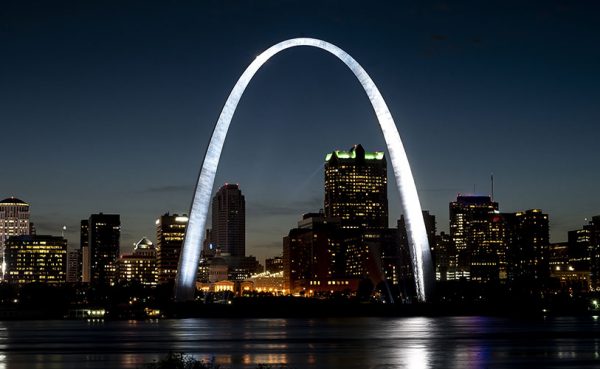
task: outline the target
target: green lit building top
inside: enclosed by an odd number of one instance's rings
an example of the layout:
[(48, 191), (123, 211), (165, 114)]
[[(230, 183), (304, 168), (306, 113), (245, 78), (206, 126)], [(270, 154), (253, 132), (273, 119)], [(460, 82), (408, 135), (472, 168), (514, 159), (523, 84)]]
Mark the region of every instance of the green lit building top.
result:
[(356, 145), (347, 151), (337, 150), (327, 154), (325, 162), (325, 213), (326, 217), (340, 218), (341, 228), (360, 229), (364, 230), (373, 229), (384, 229), (388, 227), (387, 171), (387, 164), (384, 152), (366, 152), (361, 145)]

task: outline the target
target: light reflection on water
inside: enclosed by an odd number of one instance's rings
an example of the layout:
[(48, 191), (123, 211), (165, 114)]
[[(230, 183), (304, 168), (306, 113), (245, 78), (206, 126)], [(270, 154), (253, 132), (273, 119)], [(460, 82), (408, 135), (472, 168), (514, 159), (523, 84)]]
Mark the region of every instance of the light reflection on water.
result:
[(180, 320), (95, 322), (75, 321), (40, 321), (0, 322), (0, 369), (42, 368), (89, 369), (112, 368), (141, 368), (142, 364), (158, 360), (170, 351), (183, 352), (204, 360), (212, 359), (227, 368), (254, 369), (258, 363), (274, 365), (284, 364), (297, 369), (380, 369), (403, 368), (420, 369), (443, 368), (455, 369), (514, 368), (600, 368), (600, 323), (594, 318), (549, 318), (537, 321), (526, 321), (503, 318), (471, 317), (445, 317), (435, 318), (413, 317), (407, 318), (284, 319), (184, 319)]

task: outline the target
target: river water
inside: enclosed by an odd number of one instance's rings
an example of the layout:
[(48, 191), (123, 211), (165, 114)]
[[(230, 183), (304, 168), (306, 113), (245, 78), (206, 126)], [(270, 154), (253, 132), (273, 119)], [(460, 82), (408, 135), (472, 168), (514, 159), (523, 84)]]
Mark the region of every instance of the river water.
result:
[(70, 368), (142, 368), (144, 364), (160, 358), (170, 351), (183, 352), (201, 359), (213, 358), (224, 368), (255, 368), (257, 363), (287, 364), (289, 368), (303, 369), (448, 368), (600, 368), (600, 322), (597, 317), (573, 318), (550, 318), (534, 320), (482, 317), (410, 317), (404, 318), (290, 319), (184, 319), (178, 320), (89, 322), (85, 321), (16, 321), (0, 322), (0, 369)]

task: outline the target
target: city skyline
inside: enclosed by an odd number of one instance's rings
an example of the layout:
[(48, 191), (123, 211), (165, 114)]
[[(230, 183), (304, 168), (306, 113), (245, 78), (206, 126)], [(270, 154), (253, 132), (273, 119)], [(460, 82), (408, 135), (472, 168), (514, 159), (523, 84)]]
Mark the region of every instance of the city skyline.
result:
[[(321, 37), (347, 50), (367, 69), (388, 102), (406, 146), (423, 208), (438, 216), (439, 230), (448, 230), (447, 204), (459, 193), (490, 193), (489, 175), (495, 173), (495, 196), (503, 212), (540, 208), (550, 216), (551, 242), (565, 241), (567, 231), (577, 229), (599, 212), (600, 204), (595, 187), (600, 175), (593, 170), (598, 117), (599, 78), (594, 68), (600, 52), (591, 46), (599, 34), (590, 10), (580, 4), (560, 9), (556, 4), (514, 6), (521, 11), (513, 16), (510, 6), (491, 5), (459, 6), (353, 6), (343, 9), (325, 7), (319, 11), (292, 3), (296, 16), (270, 5), (243, 5), (223, 21), (230, 31), (210, 38), (207, 31), (217, 25), (203, 14), (219, 11), (207, 4), (168, 10), (168, 21), (157, 4), (139, 16), (131, 3), (113, 12), (86, 4), (73, 9), (77, 21), (58, 5), (31, 10), (17, 4), (9, 6), (10, 21), (4, 17), (0, 38), (8, 51), (1, 64), (0, 115), (5, 136), (26, 138), (26, 151), (21, 140), (8, 141), (6, 151), (20, 153), (4, 165), (2, 197), (16, 196), (31, 204), (31, 218), (40, 234), (58, 234), (66, 224), (70, 250), (78, 247), (79, 219), (97, 212), (122, 214), (122, 251), (144, 236), (154, 237), (154, 220), (164, 212), (187, 213), (203, 152), (220, 107), (237, 77), (256, 55), (273, 43), (301, 35)], [(329, 56), (310, 50), (293, 50), (268, 62), (268, 73), (259, 73), (243, 98), (224, 151), (216, 185), (240, 183), (247, 197), (247, 253), (261, 257), (277, 255), (285, 232), (298, 221), (302, 213), (321, 209), (324, 155), (334, 149), (347, 149), (358, 142), (372, 150), (385, 149), (369, 104), (347, 71)], [(400, 217), (398, 196), (390, 190), (390, 224)], [(461, 19), (480, 12), (481, 24), (461, 26)], [(344, 17), (333, 24), (322, 21), (338, 11)], [(246, 15), (264, 14), (263, 23), (247, 20)], [(269, 168), (293, 165), (275, 176)]]

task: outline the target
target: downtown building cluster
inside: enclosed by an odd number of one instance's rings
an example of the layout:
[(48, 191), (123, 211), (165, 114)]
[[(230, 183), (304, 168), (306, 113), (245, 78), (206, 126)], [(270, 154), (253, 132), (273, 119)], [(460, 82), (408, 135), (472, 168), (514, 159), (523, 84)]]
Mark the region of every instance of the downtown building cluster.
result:
[[(389, 227), (387, 162), (384, 152), (369, 152), (358, 144), (347, 151), (337, 150), (325, 155), (323, 209), (305, 214), (283, 239), (282, 255), (267, 259), (264, 268), (255, 257), (246, 255), (245, 234), (245, 198), (237, 184), (225, 184), (214, 195), (212, 205), (212, 227), (207, 229), (198, 271), (196, 289), (206, 292), (228, 292), (240, 294), (253, 291), (306, 296), (341, 294), (351, 296), (364, 294), (392, 301), (412, 301), (415, 295), (407, 233), (403, 217)], [(600, 287), (600, 216), (595, 216), (579, 229), (568, 232), (568, 242), (550, 243), (549, 216), (537, 208), (512, 213), (502, 212), (492, 196), (459, 195), (449, 205), (449, 233), (437, 232), (435, 215), (422, 211), (434, 263), (435, 278), (440, 286), (463, 282), (514, 289), (597, 291)], [(134, 283), (149, 287), (174, 284), (188, 219), (186, 215), (165, 213), (156, 219), (156, 244), (143, 236), (128, 253), (121, 246), (121, 220), (118, 214), (92, 214), (81, 222), (79, 248), (68, 249), (64, 236), (37, 235), (30, 217), (29, 204), (14, 197), (0, 201), (0, 247), (2, 258), (2, 281), (15, 284), (39, 283), (54, 284), (68, 283), (111, 286)]]
[[(68, 248), (67, 240), (62, 236), (37, 235), (30, 219), (29, 204), (17, 198), (9, 198), (0, 202), (0, 247), (2, 258), (2, 281), (19, 285), (30, 283), (59, 284), (69, 283), (96, 286), (109, 286), (133, 284), (149, 287), (174, 284), (188, 219), (187, 215), (165, 213), (156, 219), (156, 244), (144, 237), (134, 244), (130, 252), (125, 251), (121, 244), (121, 218), (119, 214), (95, 213), (80, 221), (80, 240), (78, 248)], [(262, 271), (262, 267), (254, 256), (245, 256), (245, 201), (238, 185), (226, 184), (215, 195), (213, 203), (213, 228), (207, 231), (208, 236), (198, 275), (199, 288), (207, 290), (221, 289), (226, 290), (239, 290), (239, 283)]]
[[(284, 240), (283, 255), (285, 286), (290, 293), (301, 295), (328, 295), (342, 292), (350, 295), (374, 289), (389, 299), (411, 300), (415, 295), (407, 232), (403, 217), (397, 221), (397, 227), (388, 228), (388, 216), (386, 160), (383, 152), (366, 152), (358, 145), (347, 151), (335, 151), (327, 155), (325, 160), (324, 211), (305, 214)], [(435, 216), (424, 210), (423, 215), (434, 263), (435, 279), (444, 286), (464, 282), (486, 286), (498, 286), (506, 291), (524, 289), (539, 291), (578, 291), (583, 292), (600, 290), (600, 216), (595, 217), (580, 229), (569, 232), (568, 242), (551, 244), (549, 234), (549, 216), (539, 209), (531, 209), (512, 213), (500, 211), (498, 203), (491, 196), (459, 195), (449, 205), (449, 233), (437, 233)]]

